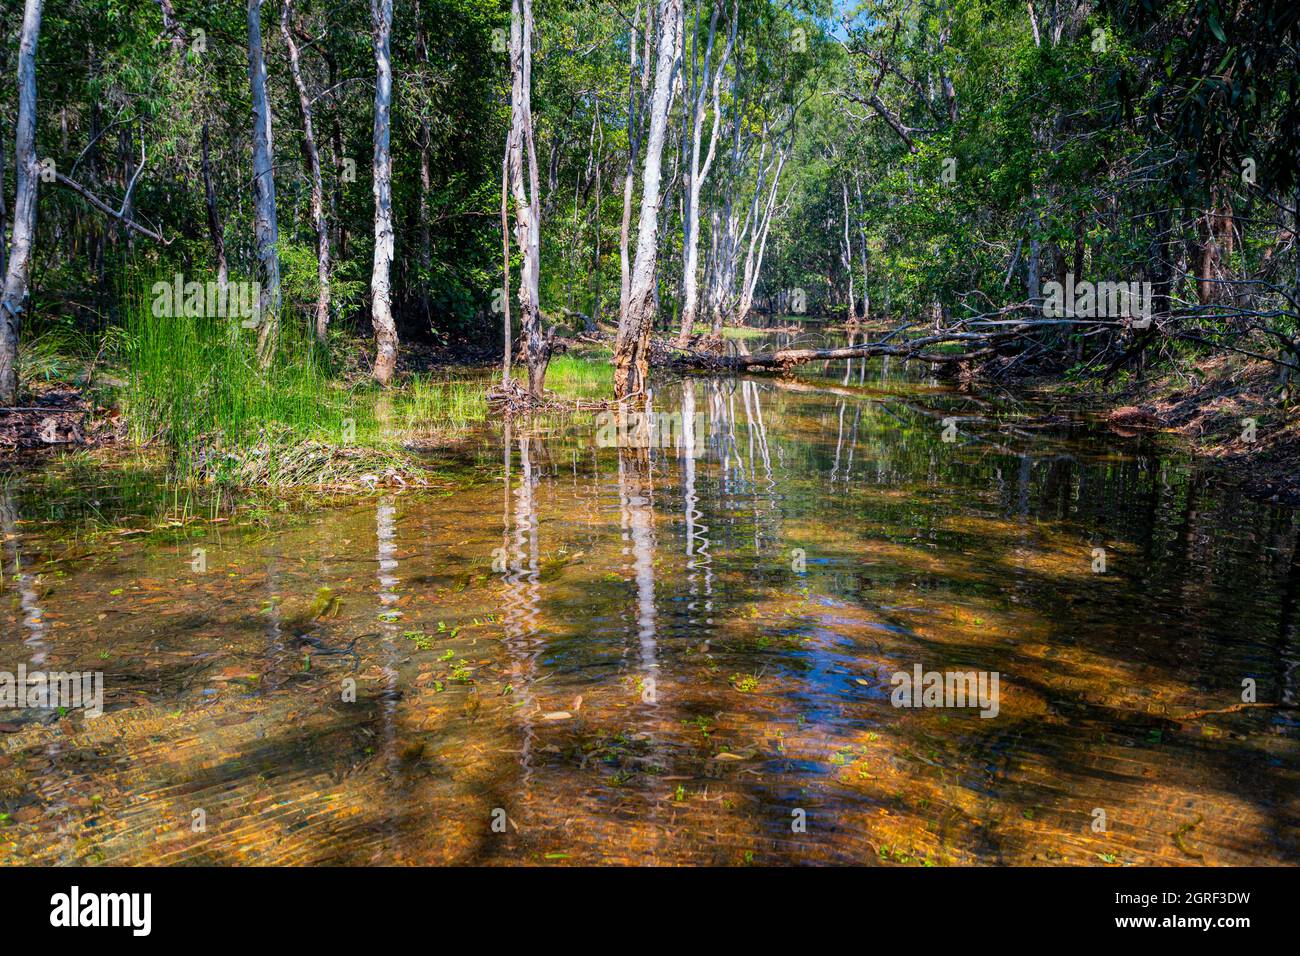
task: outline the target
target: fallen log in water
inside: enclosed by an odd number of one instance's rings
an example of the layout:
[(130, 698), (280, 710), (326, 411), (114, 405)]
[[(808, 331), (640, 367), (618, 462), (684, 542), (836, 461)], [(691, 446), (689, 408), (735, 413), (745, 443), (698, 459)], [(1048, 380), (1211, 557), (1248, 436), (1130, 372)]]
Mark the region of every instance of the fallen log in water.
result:
[[(743, 371), (785, 371), (795, 366), (814, 361), (829, 361), (880, 356), (888, 356), (931, 363), (960, 363), (990, 356), (1012, 340), (1041, 331), (1050, 326), (1077, 325), (1123, 327), (1126, 323), (1087, 319), (1064, 319), (1032, 321), (1003, 321), (973, 320), (954, 328), (907, 340), (890, 340), (907, 329), (901, 328), (874, 342), (831, 348), (785, 348), (772, 353), (719, 355), (693, 351), (678, 353), (672, 364), (682, 368)], [(955, 344), (967, 347), (961, 351), (930, 351), (936, 347)]]
[[(877, 342), (854, 346), (821, 349), (811, 348), (788, 348), (766, 354), (742, 354), (722, 355), (692, 351), (679, 353), (672, 363), (685, 368), (724, 369), (740, 371), (783, 371), (795, 366), (814, 361), (852, 359), (879, 356), (894, 356), (929, 362), (961, 362), (993, 354), (996, 348), (991, 344), (994, 340), (1009, 337), (1009, 333), (984, 334), (954, 333), (920, 338), (903, 343)], [(962, 342), (976, 342), (981, 347), (961, 352), (930, 352), (925, 350), (934, 346)]]

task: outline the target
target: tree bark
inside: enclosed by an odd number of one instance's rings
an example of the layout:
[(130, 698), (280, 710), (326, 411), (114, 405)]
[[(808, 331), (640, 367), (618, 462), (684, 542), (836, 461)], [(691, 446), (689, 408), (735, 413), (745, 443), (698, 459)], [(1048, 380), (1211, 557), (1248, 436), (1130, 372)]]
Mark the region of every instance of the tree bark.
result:
[(185, 32), (177, 20), (171, 0), (159, 0), (165, 33), (167, 34), (175, 55), (179, 56), (183, 55), (186, 42)]
[(507, 135), (506, 144), (503, 154), (501, 178), (501, 205), (500, 210), (503, 256), (503, 284), (501, 288), (503, 321), (503, 341), (502, 388), (508, 387), (511, 377), (512, 347), (512, 336), (510, 298), (510, 251), (508, 206), (509, 186), (509, 163), (514, 126)]
[[(676, 345), (680, 348), (687, 348), (698, 313), (699, 286), (698, 279), (700, 200), (702, 189), (715, 157), (721, 122), (720, 88), (724, 72), (734, 46), (738, 25), (738, 9), (733, 10), (730, 36), (717, 68), (710, 81), (711, 65), (719, 8), (715, 6), (711, 18), (702, 74), (696, 74), (691, 123), (691, 156), (683, 200), (683, 267), (681, 321)], [(706, 97), (711, 85), (713, 119), (707, 152), (702, 163), (700, 158), (702, 129), (706, 110)]]
[(249, 72), (253, 112), (253, 191), (254, 225), (261, 286), (259, 305), (260, 327), (257, 350), (259, 362), (264, 369), (271, 363), (277, 345), (281, 289), (272, 138), (272, 121), (266, 87), (266, 70), (263, 52), (260, 18), (262, 0), (248, 0)]
[(842, 182), (842, 192), (844, 219), (843, 236), (843, 262), (847, 275), (848, 284), (847, 295), (847, 318), (850, 323), (856, 322), (857, 318), (854, 282), (850, 225), (850, 210), (847, 183), (845, 178)]
[(864, 321), (869, 320), (871, 307), (870, 298), (870, 258), (865, 211), (860, 180), (855, 173), (855, 190), (859, 208), (859, 224), (860, 254), (862, 269), (862, 311), (861, 316)]
[(0, 297), (0, 405), (13, 406), (17, 404), (18, 383), (17, 379), (20, 314), (27, 296), (33, 243), (35, 235), (37, 188), (39, 173), (35, 144), (36, 124), (36, 73), (35, 62), (42, 12), (42, 0), (26, 0), (19, 47), (18, 66), (18, 112), (16, 126), (15, 176), (16, 184), (12, 231), (3, 291)]
[(395, 246), (392, 219), (390, 120), (392, 81), (390, 46), (393, 10), (391, 0), (371, 0), (373, 42), (376, 64), (376, 82), (374, 106), (373, 159), (373, 188), (375, 211), (374, 250), (371, 282), (372, 302), (372, 318), (377, 350), (372, 375), (382, 385), (388, 385), (395, 370), (398, 342), (391, 304), (390, 275)]
[(649, 367), (649, 340), (656, 313), (655, 284), (658, 249), (658, 214), (662, 155), (674, 90), (674, 82), (677, 66), (676, 47), (683, 14), (682, 0), (660, 0), (659, 9), (660, 34), (656, 57), (654, 87), (649, 113), (649, 127), (646, 145), (641, 210), (636, 255), (632, 272), (627, 309), (620, 325), (614, 351), (614, 389), (616, 398), (623, 399), (645, 390)]
[[(735, 312), (734, 320), (739, 326), (745, 322), (751, 310), (755, 291), (760, 275), (770, 228), (777, 206), (777, 196), (784, 166), (793, 148), (793, 113), (790, 119), (790, 139), (784, 147), (778, 142), (774, 147), (776, 154), (770, 187), (765, 205), (760, 209), (755, 203), (755, 211), (739, 297)], [(759, 199), (763, 186), (763, 181), (761, 177), (754, 200)]]
[(319, 154), (315, 138), (310, 97), (302, 75), (298, 48), (291, 34), (292, 0), (284, 0), (282, 8), (281, 31), (286, 44), (291, 74), (298, 97), (303, 129), (303, 154), (311, 185), (311, 213), (317, 241), (318, 276), (318, 295), (315, 313), (315, 336), (323, 344), (327, 341), (330, 310), (330, 254), (328, 230), (324, 206), (324, 193)]
[(540, 274), (540, 199), (531, 105), (531, 84), (533, 17), (532, 0), (513, 0), (511, 14), (510, 54), (511, 58), (511, 132), (509, 154), (510, 179), (515, 211), (515, 237), (522, 256), (520, 274), (519, 297), (521, 332), (524, 342), (530, 396), (543, 398), (545, 377), (550, 355), (549, 343), (543, 333), (539, 302)]

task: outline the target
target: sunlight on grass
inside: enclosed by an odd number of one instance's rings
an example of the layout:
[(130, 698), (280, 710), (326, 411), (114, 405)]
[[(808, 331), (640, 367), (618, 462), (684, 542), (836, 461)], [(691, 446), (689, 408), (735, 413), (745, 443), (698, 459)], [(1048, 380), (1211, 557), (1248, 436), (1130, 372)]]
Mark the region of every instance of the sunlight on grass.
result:
[[(546, 389), (560, 399), (584, 399), (593, 400), (609, 398), (613, 389), (613, 368), (607, 356), (596, 354), (587, 355), (563, 354), (552, 360), (548, 368), (546, 379)], [(526, 370), (516, 369), (514, 374), (526, 383)]]

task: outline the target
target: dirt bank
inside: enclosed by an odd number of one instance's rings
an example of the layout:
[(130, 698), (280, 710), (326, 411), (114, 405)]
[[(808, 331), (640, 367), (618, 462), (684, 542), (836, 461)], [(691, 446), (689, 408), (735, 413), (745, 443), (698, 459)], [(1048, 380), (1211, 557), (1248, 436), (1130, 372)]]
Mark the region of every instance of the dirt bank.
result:
[(1119, 434), (1159, 431), (1177, 436), (1195, 456), (1215, 462), (1252, 494), (1274, 501), (1300, 506), (1300, 403), (1285, 404), (1279, 388), (1277, 368), (1269, 363), (1230, 356), (1202, 360), (1195, 369), (1172, 371), (1140, 381), (1128, 381), (1098, 394), (1092, 386), (1040, 383), (1041, 388), (1057, 395), (1071, 394), (1096, 399), (1099, 415)]

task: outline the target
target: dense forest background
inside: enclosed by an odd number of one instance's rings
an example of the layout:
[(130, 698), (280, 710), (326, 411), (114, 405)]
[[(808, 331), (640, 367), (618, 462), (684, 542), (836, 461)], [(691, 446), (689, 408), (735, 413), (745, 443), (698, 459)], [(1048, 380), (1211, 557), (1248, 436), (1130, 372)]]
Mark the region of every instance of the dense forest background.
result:
[[(1047, 280), (1151, 281), (1155, 292), (1155, 328), (1063, 327), (1039, 330), (1029, 351), (1062, 367), (1105, 372), (1179, 345), (1236, 349), (1298, 364), (1297, 139), (1297, 7), (1284, 1), (890, 0), (835, 6), (816, 0), (613, 0), (605, 3), (540, 1), (525, 11), (531, 30), (527, 142), (539, 230), (538, 315), (563, 333), (615, 324), (625, 312), (655, 110), (666, 110), (653, 266), (653, 325), (666, 338), (745, 321), (754, 309), (940, 325), (1038, 308)], [(267, 278), (258, 229), (257, 129), (250, 49), (260, 41), (284, 327), (317, 328), (340, 349), (371, 338), (375, 262), (377, 58), (381, 31), (391, 68), (391, 307), (399, 342), (457, 343), (468, 357), (501, 353), (503, 222), (518, 213), (520, 195), (502, 196), (521, 56), (511, 6), (492, 0), (193, 2), (189, 0), (61, 0), (45, 3), (35, 58), (35, 155), (40, 165), (36, 227), (18, 339), (30, 342), (52, 333), (102, 337), (155, 279)], [(13, 227), (24, 5), (3, 0), (0, 117), (4, 154), (0, 223)], [(667, 105), (656, 95), (662, 54), (669, 53)], [(517, 282), (522, 249), (509, 248)]]

